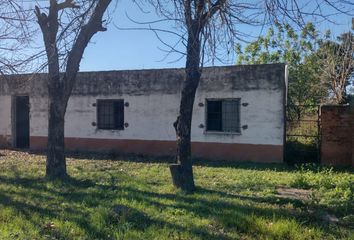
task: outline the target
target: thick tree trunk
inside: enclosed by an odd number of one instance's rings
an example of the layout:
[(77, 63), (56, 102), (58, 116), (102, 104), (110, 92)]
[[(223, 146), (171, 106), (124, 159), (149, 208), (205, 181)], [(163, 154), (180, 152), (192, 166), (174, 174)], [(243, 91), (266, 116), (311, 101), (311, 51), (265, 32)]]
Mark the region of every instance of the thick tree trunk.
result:
[(182, 88), (179, 116), (174, 124), (177, 137), (177, 164), (170, 165), (170, 169), (174, 186), (188, 192), (193, 192), (195, 188), (193, 173), (191, 153), (191, 128), (193, 108), (196, 91), (200, 81), (201, 73), (199, 65), (200, 63), (200, 44), (198, 27), (196, 24), (192, 29), (192, 33), (189, 35), (187, 47), (186, 76)]
[(50, 0), (49, 14), (43, 13), (37, 5), (35, 8), (35, 12), (37, 19), (42, 31), (48, 62), (48, 85), (49, 105), (48, 137), (46, 171), (46, 176), (52, 178), (61, 178), (67, 176), (66, 169), (64, 138), (64, 121), (67, 104), (76, 80), (76, 77), (84, 51), (90, 40), (98, 31), (107, 31), (102, 25), (102, 18), (111, 0), (98, 0), (96, 6), (90, 4), (94, 9), (86, 24), (81, 26), (76, 36), (71, 50), (67, 56), (66, 69), (64, 74), (60, 75), (60, 63), (57, 42), (58, 30), (60, 25), (58, 17), (61, 10), (68, 8), (76, 8), (80, 7), (70, 0), (66, 0), (60, 3)]
[(195, 187), (193, 173), (191, 153), (191, 128), (192, 116), (195, 94), (199, 82), (200, 76), (199, 71), (196, 76), (187, 75), (183, 88), (181, 98), (180, 107), (180, 111), (179, 116), (175, 124), (177, 137), (177, 163), (170, 166), (173, 183), (177, 188), (181, 188), (183, 191), (190, 192), (194, 191)]
[(48, 140), (47, 151), (46, 172), (46, 176), (50, 178), (62, 178), (67, 175), (66, 168), (65, 152), (64, 135), (64, 122), (65, 116), (66, 102), (63, 97), (62, 88), (57, 85), (59, 85), (57, 80), (53, 83), (56, 85), (53, 89), (49, 95), (48, 126)]

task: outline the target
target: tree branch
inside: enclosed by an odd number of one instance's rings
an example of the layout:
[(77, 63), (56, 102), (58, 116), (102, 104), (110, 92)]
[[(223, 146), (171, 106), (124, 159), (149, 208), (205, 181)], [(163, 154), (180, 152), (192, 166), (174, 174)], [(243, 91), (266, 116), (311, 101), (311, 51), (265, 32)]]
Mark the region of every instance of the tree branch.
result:
[(79, 8), (79, 4), (78, 6), (74, 1), (75, 0), (67, 0), (61, 3), (57, 4), (57, 9), (60, 10), (67, 8)]
[(68, 60), (66, 66), (66, 71), (64, 79), (65, 79), (67, 89), (66, 90), (66, 98), (69, 98), (70, 94), (75, 82), (76, 75), (79, 69), (80, 63), (85, 49), (91, 39), (94, 35), (96, 33), (100, 31), (106, 31), (107, 29), (102, 26), (103, 20), (102, 22), (103, 15), (111, 2), (111, 0), (99, 0), (92, 14), (90, 19), (87, 24), (82, 27), (72, 48), (71, 52), (69, 52)]
[(35, 14), (37, 18), (39, 24), (41, 28), (45, 27), (48, 21), (48, 17), (45, 13), (41, 13), (41, 12), (38, 6), (35, 6)]

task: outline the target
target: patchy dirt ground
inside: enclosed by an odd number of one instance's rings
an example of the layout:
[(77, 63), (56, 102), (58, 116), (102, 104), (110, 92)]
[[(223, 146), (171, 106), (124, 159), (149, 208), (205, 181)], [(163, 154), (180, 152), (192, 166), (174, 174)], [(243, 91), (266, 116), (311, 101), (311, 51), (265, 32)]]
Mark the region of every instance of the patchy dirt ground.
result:
[(282, 198), (294, 199), (303, 201), (307, 201), (310, 200), (311, 196), (311, 194), (314, 192), (311, 190), (301, 189), (297, 188), (287, 187), (278, 187), (276, 188), (277, 194), (276, 196)]

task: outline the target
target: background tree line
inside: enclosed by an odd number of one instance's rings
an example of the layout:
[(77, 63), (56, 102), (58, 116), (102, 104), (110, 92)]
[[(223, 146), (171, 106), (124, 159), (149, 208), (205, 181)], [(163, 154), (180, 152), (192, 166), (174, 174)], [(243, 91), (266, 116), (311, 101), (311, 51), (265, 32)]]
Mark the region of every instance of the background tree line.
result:
[(305, 108), (295, 107), (298, 105), (314, 105), (328, 103), (342, 104), (348, 102), (353, 93), (354, 63), (354, 36), (352, 31), (345, 32), (333, 38), (329, 30), (322, 34), (316, 29), (314, 23), (308, 23), (298, 32), (288, 24), (282, 25), (276, 24), (266, 32), (266, 34), (244, 46), (240, 44), (236, 44), (237, 64), (255, 64), (278, 63), (287, 63), (289, 71), (288, 86), (288, 104), (290, 108), (292, 105), (293, 113), (292, 117), (300, 118)]

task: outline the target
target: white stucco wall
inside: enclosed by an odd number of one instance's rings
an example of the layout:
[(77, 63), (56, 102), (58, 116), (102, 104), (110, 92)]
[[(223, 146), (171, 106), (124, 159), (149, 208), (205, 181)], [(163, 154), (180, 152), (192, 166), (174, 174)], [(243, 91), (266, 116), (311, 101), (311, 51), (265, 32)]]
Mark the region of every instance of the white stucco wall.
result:
[[(284, 129), (284, 89), (271, 87), (261, 88), (254, 87), (247, 90), (236, 90), (228, 86), (217, 89), (202, 87), (198, 89), (195, 101), (192, 126), (192, 141), (201, 142), (235, 143), (252, 144), (283, 145)], [(65, 137), (82, 138), (109, 139), (154, 140), (175, 140), (175, 132), (172, 124), (177, 118), (180, 95), (179, 91), (166, 94), (156, 91), (156, 93), (152, 91), (145, 95), (141, 94), (109, 94), (92, 96), (88, 95), (73, 95), (69, 101), (66, 116)], [(197, 103), (205, 103), (207, 98), (241, 98), (240, 115), (241, 126), (247, 125), (247, 129), (241, 129), (241, 134), (206, 133), (204, 128), (199, 128), (200, 123), (205, 126), (205, 106), (201, 107)], [(91, 105), (98, 99), (122, 99), (129, 103), (129, 107), (125, 107), (125, 122), (130, 125), (123, 130), (99, 130), (91, 124), (96, 121), (96, 107)], [(47, 97), (42, 95), (30, 95), (30, 135), (46, 137), (48, 124), (47, 115)], [(11, 95), (0, 96), (0, 135), (11, 135)], [(249, 103), (243, 107), (242, 103)]]
[[(172, 125), (178, 115), (179, 95), (172, 95), (156, 94), (158, 95), (140, 96), (124, 96), (119, 95), (90, 97), (78, 96), (74, 96), (70, 98), (66, 115), (65, 133), (66, 137), (118, 139), (157, 140), (175, 140), (175, 132)], [(254, 91), (225, 93), (219, 92), (198, 92), (196, 98), (193, 115), (192, 132), (192, 141), (203, 142), (235, 143), (283, 145), (283, 124), (282, 93), (279, 91), (266, 91)], [(205, 125), (205, 107), (197, 106), (200, 102), (205, 103), (205, 98), (241, 98), (241, 103), (249, 103), (246, 107), (241, 105), (240, 112), (240, 118), (241, 126), (248, 125), (248, 129), (242, 130), (240, 134), (206, 133), (204, 128), (198, 127), (201, 124)], [(129, 103), (129, 107), (125, 107), (125, 122), (130, 125), (123, 130), (99, 130), (94, 126), (92, 126), (92, 122), (96, 122), (96, 107), (91, 106), (98, 99), (124, 99), (124, 101)], [(30, 132), (31, 136), (47, 136), (47, 100), (44, 98), (31, 98)], [(10, 111), (3, 111), (4, 108), (0, 108), (1, 113), (7, 114), (6, 123), (1, 123), (1, 133), (11, 134), (11, 124)], [(6, 99), (7, 107), (11, 105), (11, 99)]]

